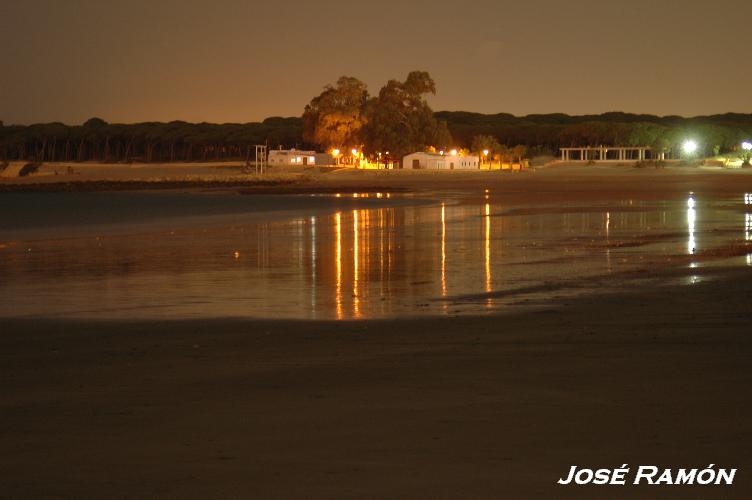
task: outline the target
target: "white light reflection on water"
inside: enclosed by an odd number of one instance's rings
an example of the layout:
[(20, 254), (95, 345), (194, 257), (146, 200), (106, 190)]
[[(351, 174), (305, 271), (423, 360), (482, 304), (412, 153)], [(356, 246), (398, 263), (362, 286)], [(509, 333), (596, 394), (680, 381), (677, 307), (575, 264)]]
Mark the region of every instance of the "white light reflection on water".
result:
[(687, 228), (688, 234), (687, 253), (691, 255), (695, 253), (696, 249), (695, 233), (696, 217), (696, 211), (695, 207), (696, 203), (693, 194), (690, 195), (687, 201)]

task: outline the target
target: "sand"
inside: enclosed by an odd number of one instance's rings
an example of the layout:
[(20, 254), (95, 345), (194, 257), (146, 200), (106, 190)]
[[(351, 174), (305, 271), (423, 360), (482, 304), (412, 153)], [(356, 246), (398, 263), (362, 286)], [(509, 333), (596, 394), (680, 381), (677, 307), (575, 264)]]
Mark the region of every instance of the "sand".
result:
[[(9, 498), (496, 498), (751, 498), (752, 434), (750, 424), (752, 268), (675, 268), (647, 270), (665, 286), (630, 288), (617, 295), (592, 295), (550, 303), (544, 310), (498, 316), (345, 322), (310, 322), (218, 319), (196, 321), (106, 322), (3, 318), (0, 339), (0, 494)], [(566, 167), (519, 174), (479, 173), (455, 174), (342, 172), (307, 184), (352, 189), (376, 185), (411, 190), (451, 188), (462, 190), (492, 189), (535, 202), (575, 197), (664, 197), (668, 194), (752, 192), (752, 176), (746, 171), (662, 170)], [(573, 465), (613, 468), (625, 463), (676, 468), (715, 465), (740, 469), (733, 487), (671, 487), (561, 488), (554, 483)], [(691, 273), (703, 279), (691, 286), (675, 284), (677, 276)]]
[[(702, 190), (709, 193), (736, 193), (740, 190), (752, 191), (752, 169), (723, 169), (716, 167), (695, 167), (637, 168), (627, 165), (583, 165), (555, 163), (521, 172), (499, 171), (356, 170), (348, 168), (318, 168), (274, 167), (266, 175), (242, 174), (242, 163), (227, 163), (207, 164), (43, 164), (39, 174), (21, 178), (0, 178), (0, 192), (23, 191), (88, 191), (148, 189), (233, 189), (247, 194), (260, 193), (380, 192), (421, 192), (447, 189), (472, 192), (488, 189), (532, 202), (545, 202), (560, 199), (600, 198), (605, 199), (628, 195), (646, 199), (664, 197), (668, 194)], [(74, 174), (66, 174), (67, 166), (73, 166)], [(50, 174), (57, 169), (59, 175)]]
[[(749, 421), (752, 341), (749, 336), (751, 271), (719, 271), (692, 287), (639, 290), (615, 296), (581, 298), (534, 313), (480, 318), (428, 319), (333, 323), (217, 320), (157, 322), (60, 322), (40, 320), (5, 320), (0, 342), (3, 395), (0, 414), (2, 487), (5, 497), (218, 498), (655, 498), (747, 498), (752, 493)], [(615, 468), (623, 463), (686, 467), (739, 467), (733, 488), (608, 488), (560, 488), (553, 483), (573, 464)]]

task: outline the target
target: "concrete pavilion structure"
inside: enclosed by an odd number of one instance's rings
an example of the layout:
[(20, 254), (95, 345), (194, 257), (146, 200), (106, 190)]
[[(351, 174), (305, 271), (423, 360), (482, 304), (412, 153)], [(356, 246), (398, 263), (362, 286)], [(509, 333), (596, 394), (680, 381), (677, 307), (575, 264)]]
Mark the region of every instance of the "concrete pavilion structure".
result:
[(600, 146), (598, 147), (577, 147), (561, 148), (561, 161), (566, 162), (586, 161), (609, 162), (655, 160), (665, 160), (665, 153), (653, 154), (652, 148), (647, 146), (639, 147), (628, 147)]
[(449, 170), (464, 170), (473, 169), (478, 170), (480, 167), (480, 161), (478, 156), (469, 155), (432, 153), (424, 152), (416, 152), (406, 155), (403, 159), (402, 165), (404, 169), (421, 169), (440, 170), (444, 169)]

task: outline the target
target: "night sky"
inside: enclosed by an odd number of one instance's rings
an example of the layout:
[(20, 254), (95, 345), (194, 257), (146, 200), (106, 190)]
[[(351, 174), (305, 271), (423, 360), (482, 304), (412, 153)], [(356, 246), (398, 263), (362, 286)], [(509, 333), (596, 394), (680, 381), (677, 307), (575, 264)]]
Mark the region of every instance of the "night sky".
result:
[(249, 122), (276, 115), (298, 116), (311, 97), (342, 74), (362, 78), (374, 94), (388, 78), (403, 79), (411, 69), (428, 70), (437, 82), (438, 94), (429, 101), (435, 109), (518, 114), (562, 112), (576, 114), (622, 111), (642, 113), (691, 115), (752, 111), (752, 0), (641, 0), (409, 1), (318, 0), (314, 1), (169, 0), (90, 1), (86, 0), (0, 0), (0, 119), (7, 124), (59, 121), (75, 125), (95, 115), (111, 122), (170, 121)]

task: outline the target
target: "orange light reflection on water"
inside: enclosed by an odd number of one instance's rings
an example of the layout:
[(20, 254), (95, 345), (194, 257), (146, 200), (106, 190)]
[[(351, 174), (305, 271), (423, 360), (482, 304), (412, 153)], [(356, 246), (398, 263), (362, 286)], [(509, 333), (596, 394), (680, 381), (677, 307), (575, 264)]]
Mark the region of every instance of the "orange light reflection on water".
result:
[(341, 215), (339, 212), (335, 214), (335, 256), (336, 278), (335, 294), (336, 316), (339, 320), (343, 319), (342, 300), (342, 240)]
[(358, 210), (353, 210), (353, 314), (355, 318), (360, 318), (359, 297), (359, 290), (358, 286), (359, 276), (359, 223)]

